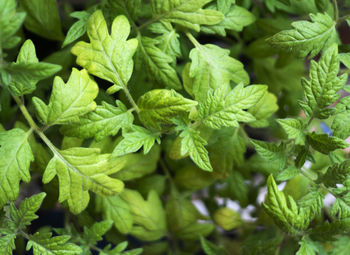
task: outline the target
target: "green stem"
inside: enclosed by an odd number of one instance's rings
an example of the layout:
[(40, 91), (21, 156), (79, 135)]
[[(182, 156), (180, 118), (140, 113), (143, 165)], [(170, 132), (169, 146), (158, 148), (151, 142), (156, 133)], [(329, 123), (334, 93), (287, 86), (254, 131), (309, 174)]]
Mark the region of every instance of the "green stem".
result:
[(137, 30), (141, 30), (145, 28), (149, 25), (154, 23), (158, 21), (160, 18), (156, 17), (156, 18), (151, 19), (147, 21), (143, 24), (141, 26), (137, 27)]
[(96, 251), (102, 254), (104, 254), (104, 251), (103, 250), (99, 248), (94, 245), (91, 245), (90, 248), (91, 249)]
[(28, 234), (22, 231), (19, 232), (21, 236), (28, 240), (31, 240)]
[(123, 89), (129, 101), (133, 107), (136, 112), (139, 113), (140, 111), (140, 110), (133, 98), (129, 91), (125, 86)]
[(350, 15), (344, 15), (346, 16), (341, 16), (343, 17), (338, 18), (338, 23), (340, 23), (347, 19), (350, 19)]
[(39, 129), (39, 128), (33, 119), (25, 106), (20, 98), (16, 96), (13, 96), (13, 98), (16, 102), (25, 118), (29, 124), (32, 129), (37, 132)]
[(337, 0), (333, 0), (334, 17), (335, 21), (338, 22), (339, 17), (339, 13)]
[(306, 128), (308, 128), (312, 122), (314, 118), (315, 117), (311, 116), (307, 124)]
[(200, 48), (201, 46), (201, 45), (191, 33), (187, 32), (185, 33), (186, 35), (195, 47)]
[(163, 171), (164, 171), (165, 175), (167, 178), (168, 180), (169, 178), (170, 182), (172, 182), (172, 178), (170, 174), (170, 172), (167, 166), (166, 165), (165, 161), (161, 158), (160, 158), (159, 162)]
[(57, 154), (58, 152), (56, 148), (52, 143), (46, 136), (38, 126), (33, 119), (25, 106), (18, 96), (13, 96), (14, 99), (18, 105), (22, 113), (30, 126), (44, 142), (50, 149), (54, 154)]
[[(340, 71), (340, 75), (344, 74), (348, 74), (349, 76), (350, 72), (350, 69), (346, 68), (347, 69), (343, 69)], [(350, 19), (350, 16), (349, 17)]]

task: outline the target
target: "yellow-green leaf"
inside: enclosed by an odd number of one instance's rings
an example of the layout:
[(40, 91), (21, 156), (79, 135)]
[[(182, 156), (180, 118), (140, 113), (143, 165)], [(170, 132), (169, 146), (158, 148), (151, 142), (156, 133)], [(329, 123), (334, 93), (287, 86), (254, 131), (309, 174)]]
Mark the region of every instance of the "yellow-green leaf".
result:
[(34, 97), (33, 99), (33, 103), (40, 119), (42, 123), (49, 125), (62, 124), (66, 124), (74, 122), (78, 122), (80, 117), (96, 108), (96, 103), (93, 101), (96, 97), (98, 93), (98, 86), (89, 76), (86, 70), (79, 71), (73, 67), (73, 71), (66, 85), (60, 77), (55, 77), (54, 83), (49, 103), (47, 106), (41, 99)]
[(124, 16), (119, 16), (114, 19), (111, 29), (111, 34), (109, 34), (106, 22), (101, 11), (99, 10), (90, 16), (88, 23), (87, 33), (91, 43), (79, 42), (72, 48), (72, 53), (77, 56), (77, 63), (88, 70), (92, 74), (102, 79), (104, 79), (114, 84), (110, 89), (110, 92), (114, 92), (122, 88), (126, 87), (133, 71), (133, 62), (132, 58), (136, 50), (138, 43), (136, 39), (127, 40), (130, 33), (130, 25), (127, 18)]

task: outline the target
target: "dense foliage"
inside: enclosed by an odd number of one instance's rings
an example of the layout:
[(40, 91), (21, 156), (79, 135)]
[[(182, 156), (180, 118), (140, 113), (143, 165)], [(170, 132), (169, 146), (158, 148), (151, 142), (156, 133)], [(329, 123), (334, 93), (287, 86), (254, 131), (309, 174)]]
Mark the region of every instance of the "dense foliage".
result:
[(277, 255), (350, 254), (350, 163), (347, 139), (350, 132), (350, 87), (346, 86), (350, 69), (350, 47), (346, 44), (350, 23), (350, 0), (104, 0), (100, 1), (0, 0), (0, 251), (4, 254), (102, 254), (106, 255), (169, 254), (202, 254), (213, 255), (238, 254)]

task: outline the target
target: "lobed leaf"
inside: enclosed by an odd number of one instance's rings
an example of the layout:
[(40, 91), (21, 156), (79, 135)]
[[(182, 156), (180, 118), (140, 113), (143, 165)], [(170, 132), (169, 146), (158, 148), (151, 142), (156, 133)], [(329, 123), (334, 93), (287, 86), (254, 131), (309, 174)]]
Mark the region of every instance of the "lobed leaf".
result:
[[(219, 6), (218, 5), (218, 10), (222, 12), (224, 15), (224, 19), (219, 23), (214, 25), (208, 26), (202, 26), (201, 29), (204, 33), (213, 34), (218, 34), (221, 36), (226, 36), (226, 30), (230, 30), (239, 32), (240, 30), (241, 32), (244, 27), (251, 25), (255, 20), (255, 16), (250, 12), (246, 9), (237, 5), (232, 5), (227, 11), (223, 10), (224, 11), (221, 11)], [(222, 9), (226, 9), (228, 7), (222, 7)]]
[(126, 87), (133, 71), (133, 62), (132, 58), (136, 50), (138, 43), (136, 39), (127, 40), (130, 33), (130, 24), (125, 16), (119, 16), (114, 19), (111, 29), (111, 34), (109, 34), (106, 22), (101, 11), (99, 9), (90, 16), (88, 23), (87, 33), (91, 43), (79, 42), (72, 48), (72, 53), (77, 56), (77, 63), (89, 71), (89, 73), (113, 83), (113, 86), (108, 91), (112, 93), (118, 90)]
[(27, 132), (27, 133), (20, 129), (15, 128), (8, 131), (0, 132), (0, 207), (3, 207), (8, 201), (12, 201), (17, 199), (19, 191), (19, 185), (21, 180), (25, 182), (30, 182), (30, 177), (29, 168), (30, 164), (34, 159), (32, 151), (30, 146), (28, 142), (28, 137), (31, 132)]
[(155, 81), (156, 83), (169, 88), (176, 89), (181, 89), (182, 85), (174, 68), (169, 64), (173, 62), (173, 57), (165, 52), (161, 50), (159, 46), (157, 48), (158, 40), (147, 37), (142, 37), (139, 41), (141, 55), (146, 65), (148, 75), (150, 79)]
[(335, 111), (330, 106), (338, 100), (340, 96), (337, 92), (345, 85), (348, 77), (346, 73), (338, 77), (339, 67), (338, 47), (334, 44), (324, 52), (319, 62), (311, 61), (310, 70), (310, 80), (302, 79), (302, 84), (304, 89), (305, 101), (300, 103), (308, 117), (313, 116), (323, 119), (327, 118)]
[(336, 35), (336, 31), (335, 26), (336, 22), (326, 13), (317, 13), (315, 14), (311, 13), (310, 15), (311, 21), (297, 21), (292, 23), (291, 26), (294, 28), (290, 30), (284, 30), (276, 34), (268, 39), (268, 43), (275, 47), (286, 51), (290, 51), (294, 53), (300, 57), (304, 57), (310, 53), (310, 58), (315, 56), (323, 49), (328, 47), (331, 43), (335, 41)]
[(311, 240), (309, 238), (303, 237), (299, 243), (300, 246), (298, 252), (297, 251), (296, 255), (317, 255), (319, 251), (319, 249), (317, 245)]
[(33, 98), (34, 107), (42, 123), (49, 125), (66, 124), (79, 122), (80, 117), (96, 109), (96, 104), (93, 100), (95, 99), (98, 93), (98, 86), (89, 76), (85, 69), (78, 71), (77, 69), (73, 68), (71, 75), (66, 85), (60, 77), (55, 77), (54, 83), (49, 104), (47, 105), (40, 99), (36, 97)]
[(16, 33), (20, 28), (26, 16), (26, 12), (16, 12), (16, 0), (0, 0), (0, 44), (3, 49), (10, 49), (14, 47), (19, 43), (21, 39), (19, 36), (15, 36)]
[(19, 2), (21, 7), (27, 14), (24, 24), (26, 28), (32, 32), (48, 39), (55, 40), (62, 40), (64, 37), (62, 33), (61, 23), (59, 15), (57, 2), (54, 0), (38, 0), (34, 1), (28, 0), (20, 0)]
[(248, 122), (256, 120), (249, 112), (245, 111), (256, 104), (263, 97), (266, 92), (267, 86), (261, 85), (253, 85), (245, 87), (241, 83), (232, 90), (228, 92), (221, 88), (214, 90), (209, 90), (207, 97), (205, 102), (199, 104), (199, 115), (203, 121), (203, 123), (209, 127), (216, 129), (223, 127), (238, 127), (238, 121)]
[(286, 231), (291, 234), (299, 234), (303, 232), (308, 226), (312, 218), (310, 218), (310, 210), (303, 208), (299, 208), (291, 196), (286, 197), (283, 192), (279, 191), (275, 182), (271, 174), (267, 181), (268, 192), (264, 202), (262, 204), (267, 213), (271, 216), (275, 223), (281, 227)]
[(160, 139), (158, 135), (158, 134), (151, 132), (148, 130), (142, 127), (138, 126), (132, 126), (131, 128), (131, 132), (127, 132), (123, 134), (124, 139), (118, 143), (118, 144), (115, 148), (112, 153), (112, 156), (118, 157), (126, 154), (138, 151), (142, 146), (144, 149), (144, 154), (147, 154), (151, 149), (155, 143), (156, 140), (160, 145)]
[(62, 48), (73, 42), (85, 34), (87, 30), (88, 25), (88, 21), (91, 14), (89, 12), (85, 11), (81, 11), (79, 12), (74, 12), (70, 14), (70, 16), (78, 18), (79, 20), (74, 23), (69, 29), (65, 38), (62, 44)]
[(27, 250), (33, 249), (34, 255), (69, 255), (80, 254), (82, 251), (80, 247), (72, 243), (68, 243), (70, 236), (66, 235), (52, 237), (52, 233), (42, 233), (38, 232), (33, 235), (29, 235), (29, 240), (26, 247)]
[(331, 137), (326, 134), (317, 134), (313, 132), (314, 133), (308, 133), (307, 136), (307, 140), (310, 145), (316, 150), (326, 155), (333, 151), (337, 149), (344, 149), (348, 147), (349, 145), (347, 142), (339, 138), (335, 137)]
[(108, 196), (118, 194), (123, 190), (124, 186), (123, 181), (108, 176), (117, 172), (124, 166), (125, 162), (123, 159), (110, 159), (110, 154), (99, 154), (100, 150), (93, 148), (80, 148), (76, 147), (61, 151), (55, 150), (54, 152), (54, 156), (50, 161), (43, 175), (43, 182), (48, 184), (57, 174), (59, 182), (59, 202), (67, 201), (70, 209), (72, 213), (77, 214), (81, 212), (87, 207), (90, 198), (89, 193), (90, 190), (102, 196)]
[(197, 102), (183, 97), (182, 95), (178, 93), (173, 90), (161, 89), (156, 89), (148, 92), (138, 99), (138, 104), (140, 111), (139, 116), (141, 121), (146, 125), (152, 127), (156, 129), (160, 129), (162, 124), (170, 124), (172, 123), (171, 119), (183, 113), (189, 112), (191, 108), (197, 104)]
[(304, 127), (305, 129), (303, 122), (297, 119), (287, 118), (289, 119), (278, 119), (277, 121), (282, 127), (286, 133), (288, 137), (288, 139), (295, 139), (296, 143), (297, 144), (304, 145), (305, 140)]
[(131, 232), (133, 224), (133, 218), (128, 203), (123, 200), (118, 194), (114, 196), (107, 196), (109, 197), (97, 196), (96, 199), (96, 210), (102, 214), (104, 219), (113, 221), (114, 225), (121, 233), (126, 234)]
[(82, 138), (87, 138), (94, 137), (98, 142), (107, 136), (112, 136), (117, 134), (121, 128), (125, 128), (131, 126), (134, 119), (132, 114), (121, 101), (117, 100), (116, 103), (117, 107), (102, 101), (102, 104), (97, 106), (95, 110), (81, 117), (79, 122), (74, 124), (68, 125), (63, 126), (61, 130), (65, 135), (70, 136)]
[(20, 205), (18, 209), (12, 204), (10, 207), (10, 212), (12, 221), (16, 225), (17, 229), (19, 229), (23, 230), (26, 226), (30, 225), (32, 221), (38, 218), (38, 216), (34, 212), (38, 211), (46, 195), (46, 193), (39, 193), (23, 200)]
[(229, 51), (212, 44), (202, 45), (198, 44), (190, 53), (190, 57), (192, 61), (189, 72), (189, 76), (193, 79), (192, 92), (196, 100), (200, 102), (204, 102), (208, 92), (211, 88), (213, 90), (220, 88), (227, 93), (230, 89), (230, 81), (237, 83), (249, 84), (249, 77), (243, 67), (243, 64), (237, 60), (229, 56)]
[(189, 128), (183, 131), (180, 135), (181, 139), (182, 137), (181, 144), (181, 155), (183, 156), (187, 154), (189, 154), (190, 157), (194, 162), (197, 166), (204, 170), (208, 171), (212, 171), (213, 169), (210, 163), (208, 152), (204, 146), (207, 144), (206, 140), (201, 137), (199, 131)]
[(20, 50), (16, 62), (11, 63), (10, 65), (6, 66), (5, 70), (11, 75), (11, 81), (9, 87), (12, 93), (19, 96), (32, 93), (36, 88), (36, 86), (39, 81), (49, 77), (61, 70), (61, 66), (53, 64), (43, 62), (39, 62), (36, 53), (34, 45), (32, 41), (28, 39), (25, 41)]
[(219, 23), (223, 19), (223, 15), (219, 12), (214, 10), (201, 9), (205, 5), (213, 0), (151, 0), (151, 5), (153, 17), (158, 20), (175, 23), (188, 28), (198, 31), (200, 30), (200, 25), (213, 25)]
[(157, 23), (151, 24), (148, 28), (152, 33), (161, 34), (154, 39), (157, 41), (158, 48), (163, 52), (172, 58), (172, 63), (176, 63), (176, 58), (181, 56), (182, 55), (180, 46), (181, 47), (179, 38), (180, 36), (170, 23), (163, 22), (159, 22)]
[(133, 219), (134, 224), (130, 234), (141, 240), (148, 241), (153, 241), (158, 240), (166, 234), (167, 230), (166, 219), (166, 215), (160, 199), (156, 192), (153, 189), (148, 195), (147, 200), (144, 200), (140, 193), (134, 190), (125, 189), (123, 193), (121, 193), (121, 198), (129, 205)]

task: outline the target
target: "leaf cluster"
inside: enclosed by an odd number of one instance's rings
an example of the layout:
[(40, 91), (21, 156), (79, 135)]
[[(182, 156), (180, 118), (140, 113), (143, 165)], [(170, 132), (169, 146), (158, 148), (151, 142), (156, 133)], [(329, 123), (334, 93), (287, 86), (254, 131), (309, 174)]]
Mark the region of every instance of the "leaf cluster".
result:
[[(79, 6), (69, 1), (39, 0), (0, 0), (0, 250), (5, 254), (72, 254), (131, 255), (242, 254), (348, 254), (350, 226), (350, 163), (347, 139), (350, 135), (350, 89), (347, 84), (350, 65), (350, 49), (344, 42), (344, 29), (350, 26), (349, 1), (307, 0), (119, 0), (86, 1)], [(51, 220), (61, 214), (59, 227)]]

